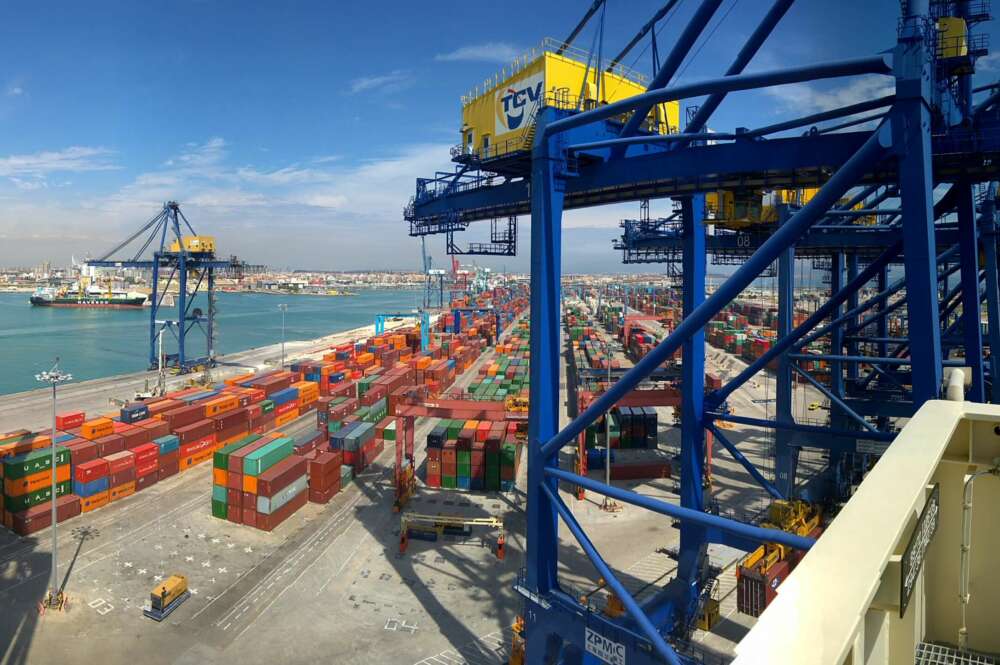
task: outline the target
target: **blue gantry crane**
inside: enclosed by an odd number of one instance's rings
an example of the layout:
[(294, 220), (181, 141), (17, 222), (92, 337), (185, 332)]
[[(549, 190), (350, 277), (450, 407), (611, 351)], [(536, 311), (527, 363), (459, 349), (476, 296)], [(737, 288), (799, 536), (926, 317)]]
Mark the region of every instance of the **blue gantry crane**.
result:
[[(164, 365), (185, 373), (198, 366), (210, 365), (215, 363), (214, 333), (216, 270), (239, 274), (244, 265), (234, 257), (224, 260), (216, 259), (214, 238), (197, 234), (175, 201), (167, 201), (157, 214), (132, 235), (97, 259), (86, 261), (87, 265), (104, 268), (138, 268), (151, 271), (151, 281), (149, 336), (149, 367), (156, 368), (158, 364), (157, 339), (161, 332), (170, 331), (176, 343), (176, 352), (165, 354)], [(188, 337), (196, 332), (205, 338), (205, 355), (192, 355)], [(175, 305), (165, 304), (165, 299), (175, 284), (177, 292)], [(197, 306), (204, 299), (204, 308)], [(145, 255), (151, 249), (151, 256)]]
[[(803, 447), (826, 450), (833, 475), (856, 455), (877, 455), (894, 440), (893, 418), (906, 418), (941, 392), (944, 373), (960, 368), (968, 373), (967, 400), (994, 401), (1000, 343), (1000, 288), (997, 275), (997, 187), (1000, 165), (1000, 82), (973, 88), (977, 60), (988, 53), (987, 40), (974, 29), (990, 17), (989, 1), (907, 0), (902, 3), (895, 41), (882, 53), (750, 73), (745, 70), (794, 1), (773, 0), (722, 77), (677, 84), (678, 70), (722, 4), (722, 0), (701, 0), (642, 94), (587, 107), (562, 90), (544, 90), (531, 118), (531, 144), (490, 145), (487, 151), (456, 150), (456, 171), (417, 180), (416, 194), (403, 213), (413, 236), (464, 231), (471, 222), (531, 214), (531, 350), (526, 563), (516, 587), (524, 599), (523, 629), (526, 663), (579, 662), (686, 663), (686, 642), (711, 585), (706, 546), (715, 542), (750, 551), (765, 541), (808, 550), (811, 539), (710, 514), (703, 489), (706, 431), (712, 433), (774, 498), (791, 498), (799, 492), (798, 456)], [(617, 245), (627, 261), (676, 263), (680, 270), (684, 319), (653, 350), (565, 428), (559, 430), (561, 219), (565, 209), (668, 197), (679, 204), (674, 216), (627, 224)], [(679, 506), (559, 469), (559, 452), (680, 348), (682, 352), (682, 409)], [(611, 570), (559, 493), (560, 481), (659, 513), (680, 522), (676, 579), (641, 606)], [(705, 393), (705, 325), (776, 262), (779, 328), (773, 347), (722, 387)], [(730, 94), (782, 85), (866, 76), (879, 78), (894, 90), (886, 96), (761, 127), (709, 132), (707, 123)], [(558, 577), (560, 520), (627, 611), (618, 619), (596, 612), (562, 589)], [(730, 191), (745, 201), (765, 191), (817, 188), (809, 200), (779, 200), (771, 220), (744, 228), (716, 228), (706, 220), (706, 194)], [(774, 360), (778, 362), (774, 418), (754, 418), (726, 412), (725, 399)], [(775, 474), (770, 480), (740, 453), (716, 424), (722, 420), (775, 432)], [(798, 326), (793, 314), (796, 260), (810, 260), (829, 272), (829, 296)], [(792, 385), (796, 376), (829, 399), (832, 408), (825, 424), (797, 423), (792, 410)], [(701, 102), (682, 128), (650, 131), (647, 121), (657, 104), (700, 97)], [(733, 273), (710, 294), (705, 291), (708, 256), (734, 265)], [(823, 381), (803, 365), (806, 360), (826, 360), (830, 369)], [(822, 338), (828, 351), (805, 354), (805, 346)], [(900, 330), (889, 330), (890, 316), (904, 320)]]
[(386, 332), (385, 322), (395, 319), (415, 319), (420, 326), (421, 338), (421, 350), (426, 351), (429, 347), (430, 321), (428, 312), (422, 310), (417, 312), (401, 313), (380, 313), (375, 315), (375, 334), (380, 335)]

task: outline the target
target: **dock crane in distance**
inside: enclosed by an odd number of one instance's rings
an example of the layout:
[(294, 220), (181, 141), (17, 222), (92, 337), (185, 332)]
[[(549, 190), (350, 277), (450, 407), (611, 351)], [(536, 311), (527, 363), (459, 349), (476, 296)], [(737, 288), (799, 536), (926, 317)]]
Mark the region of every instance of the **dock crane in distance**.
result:
[[(176, 201), (167, 201), (156, 215), (130, 236), (97, 259), (87, 261), (85, 265), (104, 268), (137, 268), (151, 271), (151, 281), (149, 336), (149, 368), (156, 369), (160, 364), (157, 342), (161, 331), (170, 330), (177, 344), (177, 352), (163, 355), (163, 364), (169, 369), (184, 373), (203, 367), (209, 367), (215, 364), (215, 279), (217, 270), (232, 270), (242, 264), (234, 257), (224, 260), (216, 259), (214, 237), (197, 234)], [(189, 357), (188, 336), (196, 329), (205, 336), (205, 356)], [(162, 307), (172, 308), (164, 299), (175, 279), (178, 296), (176, 316), (160, 316)], [(193, 305), (203, 286), (207, 301), (206, 310)], [(160, 283), (161, 272), (167, 276), (164, 284)], [(133, 252), (125, 249), (137, 245), (138, 249)], [(194, 283), (193, 289), (189, 289), (189, 281)], [(145, 255), (152, 248), (152, 256)]]

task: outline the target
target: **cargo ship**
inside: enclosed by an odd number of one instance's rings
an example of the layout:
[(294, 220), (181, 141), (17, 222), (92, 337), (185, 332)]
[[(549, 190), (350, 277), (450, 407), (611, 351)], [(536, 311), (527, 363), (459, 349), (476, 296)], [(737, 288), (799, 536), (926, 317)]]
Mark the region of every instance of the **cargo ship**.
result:
[(143, 293), (105, 290), (88, 290), (76, 293), (65, 291), (58, 291), (52, 288), (38, 288), (30, 298), (30, 304), (34, 306), (67, 307), (99, 308), (110, 309), (128, 309), (141, 308), (147, 304), (148, 297)]

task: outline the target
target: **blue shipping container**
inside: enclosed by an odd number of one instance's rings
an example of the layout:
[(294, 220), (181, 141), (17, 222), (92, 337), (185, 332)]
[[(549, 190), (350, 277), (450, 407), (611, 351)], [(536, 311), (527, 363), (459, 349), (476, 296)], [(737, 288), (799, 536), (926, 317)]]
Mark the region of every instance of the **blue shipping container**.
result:
[(159, 449), (159, 454), (165, 454), (179, 449), (179, 436), (171, 434), (154, 439), (153, 443), (157, 445)]
[(73, 493), (84, 498), (92, 496), (103, 491), (107, 491), (109, 487), (109, 479), (107, 476), (85, 483), (73, 480)]
[(271, 400), (277, 405), (281, 405), (287, 403), (298, 400), (299, 392), (297, 388), (291, 387), (274, 393), (268, 398)]

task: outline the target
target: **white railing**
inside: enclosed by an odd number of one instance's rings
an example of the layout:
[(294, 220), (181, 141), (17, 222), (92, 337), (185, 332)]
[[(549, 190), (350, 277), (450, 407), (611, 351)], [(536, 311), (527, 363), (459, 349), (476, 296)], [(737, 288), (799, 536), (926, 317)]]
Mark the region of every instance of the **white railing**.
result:
[[(545, 37), (539, 46), (532, 48), (514, 59), (510, 64), (503, 67), (492, 76), (485, 79), (482, 84), (474, 87), (466, 94), (461, 96), (461, 102), (464, 106), (497, 87), (506, 80), (524, 70), (544, 53), (557, 53), (562, 49), (560, 56), (583, 63), (587, 62), (590, 57), (589, 51), (572, 45), (568, 45), (551, 37)], [(602, 64), (602, 69), (614, 76), (623, 78), (643, 86), (647, 84), (648, 78), (638, 71), (619, 63), (610, 64), (606, 62)], [(596, 68), (596, 62), (591, 62), (591, 69)]]
[[(1000, 406), (950, 401), (929, 401), (910, 420), (799, 565), (777, 589), (777, 596), (737, 647), (735, 665), (764, 663), (825, 664), (913, 664), (928, 645), (958, 645), (961, 625), (960, 558), (963, 551), (963, 490), (972, 473), (983, 472), (975, 484), (968, 571), (971, 591), (966, 613), (968, 648), (979, 653), (1000, 654), (997, 614), (1000, 607), (1000, 576), (996, 576), (996, 554), (1000, 549), (996, 508), (1000, 503), (1000, 478), (989, 473), (1000, 459)], [(932, 662), (967, 662), (959, 660), (940, 660)]]

